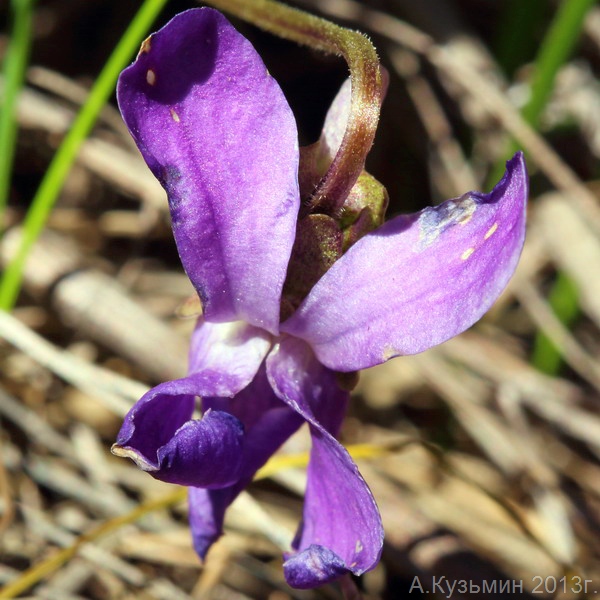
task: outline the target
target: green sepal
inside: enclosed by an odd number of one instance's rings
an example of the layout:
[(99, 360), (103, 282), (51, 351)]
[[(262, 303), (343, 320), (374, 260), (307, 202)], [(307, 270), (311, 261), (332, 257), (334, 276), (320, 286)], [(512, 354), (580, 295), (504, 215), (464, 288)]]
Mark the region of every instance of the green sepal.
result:
[(384, 221), (389, 199), (387, 191), (383, 185), (364, 170), (344, 202), (339, 221), (344, 236), (343, 247), (344, 251), (366, 234), (380, 226)]
[(343, 235), (338, 223), (330, 216), (319, 214), (311, 214), (300, 220), (297, 226), (297, 233), (289, 264), (283, 295), (293, 309), (300, 303), (316, 283), (342, 254)]

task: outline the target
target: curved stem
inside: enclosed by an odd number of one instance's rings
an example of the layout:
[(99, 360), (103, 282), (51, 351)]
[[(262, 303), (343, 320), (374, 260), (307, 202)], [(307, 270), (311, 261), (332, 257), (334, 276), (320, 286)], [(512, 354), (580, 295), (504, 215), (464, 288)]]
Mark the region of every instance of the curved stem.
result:
[(324, 52), (343, 56), (349, 67), (352, 86), (351, 109), (343, 141), (328, 170), (314, 190), (309, 201), (309, 208), (331, 213), (341, 206), (363, 169), (366, 156), (372, 145), (378, 122), (383, 93), (383, 85), (378, 57), (372, 44), (363, 34), (341, 27), (321, 18), (270, 0), (207, 0), (209, 4), (236, 16), (278, 36)]

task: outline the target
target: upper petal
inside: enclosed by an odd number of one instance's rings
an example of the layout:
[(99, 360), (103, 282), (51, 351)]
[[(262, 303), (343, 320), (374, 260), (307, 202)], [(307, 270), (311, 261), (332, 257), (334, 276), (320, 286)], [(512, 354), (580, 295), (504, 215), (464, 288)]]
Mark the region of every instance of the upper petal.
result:
[(143, 44), (136, 62), (120, 74), (118, 100), (123, 117), (150, 168), (168, 192), (174, 233), (183, 265), (202, 299), (206, 319), (213, 321), (244, 320), (273, 332), (277, 331), (281, 291), (294, 238), (296, 217), (299, 205), (297, 132), (293, 115), (279, 87), (250, 43), (217, 11), (206, 7), (182, 12)]
[(321, 151), (323, 155), (332, 159), (338, 151), (344, 136), (350, 115), (351, 101), (351, 81), (349, 77), (342, 85), (327, 112), (321, 136)]
[(286, 336), (267, 357), (267, 373), (275, 393), (299, 413), (310, 424), (312, 444), (303, 514), (303, 522), (294, 542), (296, 553), (285, 558), (284, 572), (289, 585), (300, 588), (311, 588), (331, 581), (348, 571), (358, 575), (374, 567), (380, 558), (383, 541), (383, 530), (380, 516), (373, 496), (349, 454), (335, 438), (344, 415), (349, 394), (339, 388), (333, 372), (320, 364), (308, 346), (300, 340)]
[[(320, 139), (319, 160), (324, 160), (329, 163), (333, 159), (340, 148), (346, 131), (351, 111), (352, 93), (351, 79), (347, 78), (343, 83), (331, 104), (326, 115)], [(383, 85), (381, 99), (382, 103), (387, 92), (389, 81), (389, 74), (385, 68), (381, 65), (379, 66)], [(327, 168), (328, 164), (323, 165)]]
[(315, 286), (291, 318), (280, 329), (309, 342), (320, 361), (334, 370), (349, 371), (370, 367), (398, 355), (414, 354), (443, 342), (468, 328), (487, 311), (503, 290), (515, 269), (524, 243), (526, 202), (528, 193), (528, 179), (523, 155), (519, 153), (508, 162), (505, 175), (490, 194), (472, 192), (416, 214), (397, 217), (364, 237), (339, 259)]

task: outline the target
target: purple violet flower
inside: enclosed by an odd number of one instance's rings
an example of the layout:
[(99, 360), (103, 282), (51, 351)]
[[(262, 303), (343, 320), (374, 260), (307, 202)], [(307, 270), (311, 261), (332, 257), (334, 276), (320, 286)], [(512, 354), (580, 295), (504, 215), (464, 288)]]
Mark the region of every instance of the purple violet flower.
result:
[[(398, 216), (355, 242), (342, 254), (342, 231), (326, 214), (300, 220), (299, 153), (295, 120), (282, 92), (251, 45), (215, 10), (206, 8), (184, 11), (144, 43), (135, 63), (122, 73), (117, 91), (121, 112), (148, 165), (167, 191), (175, 238), (183, 265), (204, 306), (191, 342), (189, 374), (185, 378), (160, 384), (142, 397), (126, 417), (114, 449), (160, 480), (189, 486), (190, 520), (195, 548), (202, 558), (221, 533), (225, 510), (279, 446), (304, 423), (308, 423), (313, 440), (302, 524), (283, 566), (288, 583), (302, 589), (330, 582), (348, 571), (358, 575), (376, 566), (384, 542), (382, 524), (374, 498), (347, 451), (336, 439), (349, 397), (338, 375), (370, 367), (396, 356), (421, 352), (467, 329), (485, 313), (502, 291), (514, 271), (524, 241), (527, 174), (521, 153), (508, 162), (504, 177), (489, 195), (473, 192), (412, 215)], [(340, 142), (349, 87), (345, 85), (327, 119), (322, 145), (332, 157)], [(295, 256), (319, 264), (308, 285), (294, 285), (298, 270)], [(310, 230), (329, 241), (322, 254), (304, 246)], [(204, 414), (200, 420), (192, 415), (199, 396)], [(337, 248), (328, 263), (327, 248)]]

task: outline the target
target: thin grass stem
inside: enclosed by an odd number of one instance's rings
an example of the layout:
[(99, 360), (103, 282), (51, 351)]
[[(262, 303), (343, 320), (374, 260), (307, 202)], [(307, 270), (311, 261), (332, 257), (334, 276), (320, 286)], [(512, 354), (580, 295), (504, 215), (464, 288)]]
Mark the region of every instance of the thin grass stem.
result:
[(129, 62), (158, 15), (168, 0), (145, 0), (104, 66), (87, 99), (54, 157), (37, 191), (25, 219), (22, 239), (13, 259), (8, 265), (0, 282), (0, 309), (9, 310), (14, 306), (21, 287), (25, 262), (31, 249), (44, 227), (82, 143), (93, 127), (100, 112), (113, 92), (120, 72)]
[(34, 0), (12, 0), (11, 4), (13, 23), (10, 39), (4, 62), (4, 90), (0, 113), (0, 235), (5, 227), (4, 215), (11, 187), (11, 177), (18, 130), (16, 114), (18, 96), (23, 84), (30, 51), (32, 36), (32, 23)]
[[(523, 116), (528, 123), (537, 129), (544, 109), (550, 99), (558, 72), (570, 57), (579, 39), (585, 18), (589, 10), (596, 4), (596, 0), (563, 0), (558, 8), (542, 42), (535, 61), (529, 101), (522, 109)], [(579, 313), (577, 292), (573, 285), (568, 285), (564, 276), (560, 275), (554, 289), (550, 291), (549, 301), (556, 314), (566, 326), (572, 323)], [(535, 349), (532, 358), (532, 364), (541, 370), (550, 374), (557, 373), (562, 363), (559, 351), (542, 333), (538, 331), (534, 344)], [(490, 180), (492, 184), (500, 178), (504, 170), (504, 156), (492, 171)], [(518, 149), (514, 140), (512, 140), (505, 156), (511, 156)]]
[[(563, 0), (558, 9), (544, 37), (534, 63), (533, 74), (530, 87), (530, 98), (522, 110), (522, 114), (528, 123), (537, 129), (542, 113), (550, 98), (553, 90), (556, 77), (562, 66), (567, 62), (579, 40), (585, 17), (590, 8), (595, 5), (596, 0)], [(511, 156), (519, 149), (515, 141), (511, 140), (510, 145), (505, 154), (495, 167), (490, 177), (490, 183), (495, 184), (503, 174), (505, 166), (505, 159)]]
[(529, 0), (525, 2), (521, 0), (509, 0), (505, 4), (499, 20), (498, 33), (495, 43), (497, 60), (507, 76), (512, 77), (515, 71), (525, 62), (534, 57), (536, 46), (535, 34), (544, 19), (545, 14), (548, 10), (548, 0)]
[[(579, 38), (587, 12), (596, 4), (595, 0), (563, 0), (541, 46), (535, 65), (531, 98), (523, 110), (523, 115), (530, 124), (537, 128), (543, 110), (551, 96), (556, 76), (561, 68), (571, 55)], [(573, 323), (579, 314), (577, 290), (565, 274), (560, 273), (549, 295), (550, 306), (564, 325), (568, 326)], [(534, 344), (534, 352), (531, 360), (534, 366), (549, 374), (557, 374), (562, 364), (560, 352), (542, 332), (537, 332)]]

